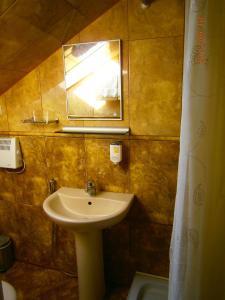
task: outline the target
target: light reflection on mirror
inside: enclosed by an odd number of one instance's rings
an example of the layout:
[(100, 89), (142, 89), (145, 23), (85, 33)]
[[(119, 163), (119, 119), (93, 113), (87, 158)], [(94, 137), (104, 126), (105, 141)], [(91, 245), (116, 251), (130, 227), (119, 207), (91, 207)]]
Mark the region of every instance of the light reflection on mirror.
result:
[(90, 119), (122, 119), (121, 88), (121, 77), (120, 54), (120, 40), (114, 40), (112, 41), (106, 41), (91, 43), (83, 43), (63, 46), (65, 70), (65, 78), (67, 97), (67, 109), (69, 118)]

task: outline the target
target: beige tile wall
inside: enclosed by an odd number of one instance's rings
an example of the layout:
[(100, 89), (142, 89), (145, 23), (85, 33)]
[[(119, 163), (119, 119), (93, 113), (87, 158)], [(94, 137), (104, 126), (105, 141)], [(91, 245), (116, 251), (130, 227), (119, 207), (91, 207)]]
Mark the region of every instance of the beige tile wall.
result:
[(4, 96), (0, 96), (0, 125), (1, 131), (7, 131), (9, 130), (8, 123), (8, 118), (6, 109), (5, 98)]
[[(136, 200), (128, 217), (120, 224), (104, 231), (104, 245), (106, 276), (111, 283), (129, 283), (136, 270), (166, 276), (168, 275), (168, 253), (173, 215), (179, 147), (179, 134), (183, 47), (183, 24), (184, 0), (155, 0), (147, 10), (140, 9), (140, 0), (122, 0), (73, 38), (70, 42), (79, 42), (121, 38), (122, 42), (124, 121), (67, 121), (66, 116), (66, 97), (64, 89), (62, 55), (61, 48), (4, 94), (0, 96), (0, 129), (1, 135), (9, 134), (19, 136), (27, 167), (25, 173), (20, 175), (10, 174), (0, 169), (0, 233), (9, 234), (15, 240), (17, 260), (59, 269), (76, 274), (76, 263), (74, 257), (75, 246), (72, 234), (52, 224), (43, 213), (41, 205), (48, 192), (48, 180), (53, 177), (57, 180), (58, 186), (84, 187), (87, 178), (93, 178), (100, 189), (117, 192), (135, 192)], [(129, 126), (131, 130), (131, 137), (120, 137), (123, 141), (123, 162), (115, 167), (109, 160), (109, 144), (119, 137), (53, 134), (63, 125), (112, 126)], [(42, 112), (48, 110), (60, 118), (59, 125), (39, 126), (23, 124), (21, 120), (32, 116), (33, 110)]]

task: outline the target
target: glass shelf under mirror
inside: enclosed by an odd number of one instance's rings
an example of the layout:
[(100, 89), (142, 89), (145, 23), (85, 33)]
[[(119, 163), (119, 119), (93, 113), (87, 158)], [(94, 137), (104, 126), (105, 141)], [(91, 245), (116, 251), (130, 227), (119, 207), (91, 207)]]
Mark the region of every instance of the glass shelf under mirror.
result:
[(29, 119), (22, 120), (23, 123), (36, 124), (44, 124), (42, 125), (47, 124), (45, 125), (55, 123), (59, 123), (59, 119), (49, 120), (41, 119), (37, 119), (37, 120), (33, 118), (29, 118)]

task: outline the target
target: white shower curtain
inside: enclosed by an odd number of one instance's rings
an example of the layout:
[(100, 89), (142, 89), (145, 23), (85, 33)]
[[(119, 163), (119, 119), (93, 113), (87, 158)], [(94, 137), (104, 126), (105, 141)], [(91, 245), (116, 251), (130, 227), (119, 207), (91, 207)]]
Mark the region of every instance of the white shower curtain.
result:
[(177, 191), (172, 238), (171, 242), (170, 261), (169, 300), (225, 300), (225, 0), (186, 0), (185, 41), (183, 89), (180, 152)]

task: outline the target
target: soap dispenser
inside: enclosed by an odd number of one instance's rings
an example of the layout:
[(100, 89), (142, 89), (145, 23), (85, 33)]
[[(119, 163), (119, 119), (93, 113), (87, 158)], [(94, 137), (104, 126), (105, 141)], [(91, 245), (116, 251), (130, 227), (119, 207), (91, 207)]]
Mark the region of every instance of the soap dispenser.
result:
[(110, 144), (110, 160), (115, 164), (119, 164), (122, 160), (122, 142), (120, 141), (115, 141)]

